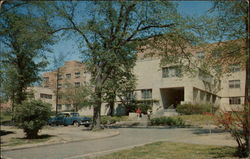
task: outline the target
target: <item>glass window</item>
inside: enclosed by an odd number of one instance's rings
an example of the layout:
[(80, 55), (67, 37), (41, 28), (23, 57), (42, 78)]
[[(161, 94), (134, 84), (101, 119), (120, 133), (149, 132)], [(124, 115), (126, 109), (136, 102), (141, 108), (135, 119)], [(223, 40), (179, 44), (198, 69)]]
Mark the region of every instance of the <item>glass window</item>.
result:
[(241, 104), (241, 98), (239, 97), (230, 97), (229, 99), (229, 103), (230, 105), (237, 104)]
[(151, 99), (152, 97), (152, 89), (143, 89), (145, 90), (141, 90), (142, 95), (142, 99)]
[(197, 51), (196, 56), (197, 58), (202, 59), (205, 57), (205, 53), (202, 51), (198, 52)]
[(233, 64), (229, 66), (229, 71), (232, 72), (239, 72), (240, 70), (240, 65), (238, 64)]
[(62, 84), (58, 84), (58, 88), (61, 88), (62, 86)]
[(52, 99), (52, 95), (48, 94), (41, 93), (40, 96), (40, 98), (48, 99)]
[(69, 79), (71, 78), (71, 74), (69, 73), (70, 74), (66, 74), (66, 78)]
[(75, 82), (75, 87), (80, 87), (80, 82)]
[(75, 72), (75, 78), (79, 78), (80, 76), (80, 72)]
[(48, 82), (49, 81), (49, 77), (44, 77), (44, 82)]
[(171, 77), (182, 77), (182, 73), (181, 68), (180, 66), (170, 66), (172, 67), (168, 67), (162, 68), (162, 78)]
[(229, 88), (240, 88), (240, 80), (229, 80)]
[(59, 74), (58, 76), (58, 80), (62, 80), (63, 79), (63, 75)]
[(58, 110), (62, 110), (62, 105), (61, 104), (57, 104), (57, 108)]

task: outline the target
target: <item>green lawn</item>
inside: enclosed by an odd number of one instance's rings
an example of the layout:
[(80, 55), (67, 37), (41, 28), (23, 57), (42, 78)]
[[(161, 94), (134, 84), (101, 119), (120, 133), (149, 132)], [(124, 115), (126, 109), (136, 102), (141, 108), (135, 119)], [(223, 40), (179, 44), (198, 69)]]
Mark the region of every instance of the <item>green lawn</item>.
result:
[(196, 126), (202, 125), (215, 124), (214, 117), (206, 115), (179, 115), (181, 116), (176, 116), (176, 118), (178, 117), (184, 120), (187, 125), (191, 125)]
[(10, 113), (5, 112), (1, 112), (0, 115), (0, 119), (1, 123), (8, 121), (12, 121), (11, 120), (12, 117)]
[(144, 146), (136, 147), (132, 149), (126, 150), (124, 150), (103, 156), (99, 157), (96, 158), (99, 159), (210, 159), (214, 158), (219, 159), (237, 159), (237, 157), (234, 157), (234, 153), (236, 149), (236, 148), (232, 147), (220, 146), (207, 146), (203, 145), (187, 144), (182, 143), (162, 142), (157, 142), (152, 144), (148, 144)]

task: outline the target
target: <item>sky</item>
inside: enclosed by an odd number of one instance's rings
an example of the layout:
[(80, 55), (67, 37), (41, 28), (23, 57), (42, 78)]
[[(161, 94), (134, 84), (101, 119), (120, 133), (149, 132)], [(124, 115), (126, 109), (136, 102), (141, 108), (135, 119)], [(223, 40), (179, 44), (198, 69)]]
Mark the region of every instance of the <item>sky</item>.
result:
[[(62, 39), (60, 40), (59, 40), (57, 44), (55, 44), (52, 48), (53, 52), (54, 53), (49, 55), (50, 62), (53, 57), (53, 56), (57, 57), (61, 54), (65, 55), (64, 61), (73, 60), (81, 61), (81, 56), (80, 52), (76, 43), (76, 41), (68, 39)], [(177, 10), (183, 15), (195, 16), (199, 15), (198, 16), (208, 13), (207, 12), (212, 6), (212, 2), (210, 1), (173, 1), (179, 4)], [(51, 63), (48, 67), (49, 70), (54, 68), (53, 67)]]

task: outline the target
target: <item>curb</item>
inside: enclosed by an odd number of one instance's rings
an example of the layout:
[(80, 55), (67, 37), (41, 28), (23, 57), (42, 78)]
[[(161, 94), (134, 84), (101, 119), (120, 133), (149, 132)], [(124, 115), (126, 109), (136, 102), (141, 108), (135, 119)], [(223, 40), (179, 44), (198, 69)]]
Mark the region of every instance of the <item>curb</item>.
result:
[(95, 140), (107, 138), (114, 137), (120, 135), (120, 133), (118, 130), (115, 134), (108, 136), (104, 137), (100, 137), (94, 138), (84, 139), (76, 140), (66, 141), (51, 143), (46, 143), (39, 145), (31, 145), (22, 147), (8, 148), (4, 149), (2, 146), (1, 150), (2, 152), (6, 152), (10, 151), (19, 150), (31, 148), (40, 147), (54, 145), (64, 144), (77, 142), (86, 141)]

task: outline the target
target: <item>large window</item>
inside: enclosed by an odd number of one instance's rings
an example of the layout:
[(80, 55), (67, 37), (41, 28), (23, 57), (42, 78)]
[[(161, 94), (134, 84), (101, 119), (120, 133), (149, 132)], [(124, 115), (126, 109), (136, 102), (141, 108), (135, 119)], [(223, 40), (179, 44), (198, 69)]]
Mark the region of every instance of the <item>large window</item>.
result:
[(75, 82), (75, 87), (80, 87), (80, 82)]
[(63, 75), (59, 74), (58, 76), (58, 80), (62, 80), (63, 79)]
[(240, 80), (229, 80), (229, 88), (240, 88)]
[(182, 73), (181, 68), (180, 66), (172, 66), (168, 67), (162, 68), (162, 78), (173, 77), (182, 77)]
[(232, 72), (239, 72), (240, 70), (240, 65), (238, 64), (233, 64), (229, 66), (229, 71)]
[(241, 104), (241, 98), (239, 97), (230, 97), (229, 99), (229, 103), (230, 105), (237, 104)]
[(62, 110), (62, 105), (61, 104), (57, 104), (57, 108), (58, 110)]
[(52, 99), (52, 95), (48, 94), (41, 93), (40, 96), (40, 98), (51, 99)]
[(205, 53), (202, 51), (198, 52), (197, 51), (196, 56), (197, 58), (202, 59), (205, 57)]
[(66, 73), (66, 78), (69, 79), (71, 78), (71, 74), (69, 72), (67, 75)]
[(142, 99), (151, 99), (152, 97), (152, 89), (144, 89), (142, 90), (141, 91), (142, 95)]
[(75, 78), (79, 78), (80, 76), (80, 72), (75, 72)]

